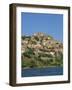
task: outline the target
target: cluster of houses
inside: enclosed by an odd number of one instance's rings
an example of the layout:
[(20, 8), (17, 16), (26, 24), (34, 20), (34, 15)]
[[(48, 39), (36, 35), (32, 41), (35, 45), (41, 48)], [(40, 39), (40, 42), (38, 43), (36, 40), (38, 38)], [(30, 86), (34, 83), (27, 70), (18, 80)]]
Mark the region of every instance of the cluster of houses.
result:
[(46, 35), (42, 33), (35, 33), (35, 34), (30, 37), (31, 38), (26, 37), (25, 39), (22, 39), (21, 44), (21, 52), (24, 53), (25, 52), (27, 48), (31, 48), (36, 52), (38, 53), (45, 52), (44, 55), (45, 53), (48, 54), (54, 55), (55, 53), (61, 51), (59, 52), (63, 52), (63, 44), (61, 42), (57, 42), (59, 41), (52, 39), (54, 38), (48, 35)]

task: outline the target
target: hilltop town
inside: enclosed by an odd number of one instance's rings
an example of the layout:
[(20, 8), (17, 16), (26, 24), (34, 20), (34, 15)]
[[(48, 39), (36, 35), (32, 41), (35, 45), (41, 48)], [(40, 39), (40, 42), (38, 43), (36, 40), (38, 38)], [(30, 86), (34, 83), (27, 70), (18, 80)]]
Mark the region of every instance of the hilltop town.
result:
[(39, 32), (37, 33), (36, 33), (31, 36), (22, 36), (21, 39), (21, 56), (22, 64), (22, 68), (34, 68), (39, 67), (37, 68), (46, 67), (52, 67), (59, 66), (63, 66), (63, 44), (60, 42), (54, 39), (52, 36), (44, 34), (44, 33)]

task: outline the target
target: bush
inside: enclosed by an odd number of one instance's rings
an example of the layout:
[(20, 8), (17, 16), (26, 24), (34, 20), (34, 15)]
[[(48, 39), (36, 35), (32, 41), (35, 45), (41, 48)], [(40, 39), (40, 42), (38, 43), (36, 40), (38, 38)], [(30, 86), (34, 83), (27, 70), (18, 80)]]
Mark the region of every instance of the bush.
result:
[(39, 39), (36, 35), (35, 38), (38, 42), (39, 40)]

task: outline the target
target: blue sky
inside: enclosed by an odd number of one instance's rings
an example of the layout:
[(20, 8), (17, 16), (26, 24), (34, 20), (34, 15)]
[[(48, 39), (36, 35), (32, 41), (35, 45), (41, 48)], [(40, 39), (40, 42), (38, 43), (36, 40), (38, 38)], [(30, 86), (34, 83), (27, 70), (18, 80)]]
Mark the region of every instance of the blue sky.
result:
[(34, 33), (41, 32), (45, 33), (52, 36), (53, 37), (57, 40), (61, 41), (62, 43), (63, 41), (63, 15), (61, 14), (46, 14), (42, 13), (44, 14), (36, 13), (28, 13), (22, 12), (21, 15), (21, 34), (24, 35), (33, 35)]

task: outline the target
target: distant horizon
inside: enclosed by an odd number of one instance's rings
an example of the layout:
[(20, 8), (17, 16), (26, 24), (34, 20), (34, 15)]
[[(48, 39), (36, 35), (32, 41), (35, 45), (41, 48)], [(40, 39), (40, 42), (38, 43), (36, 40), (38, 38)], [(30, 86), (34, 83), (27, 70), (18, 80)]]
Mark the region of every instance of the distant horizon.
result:
[(46, 35), (52, 36), (55, 40), (62, 42), (63, 42), (63, 15), (61, 14), (46, 14), (42, 13), (44, 14), (38, 13), (28, 13), (22, 12), (21, 15), (21, 27), (22, 31), (21, 29), (21, 35), (24, 36), (31, 36), (36, 33), (40, 32), (45, 34)]

